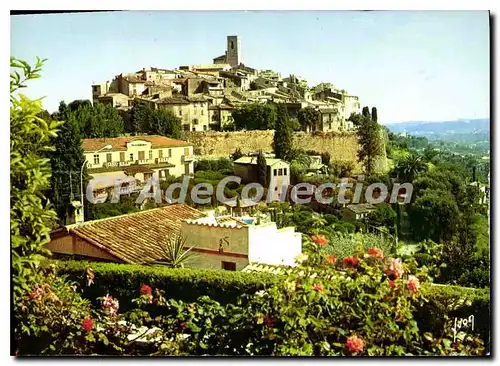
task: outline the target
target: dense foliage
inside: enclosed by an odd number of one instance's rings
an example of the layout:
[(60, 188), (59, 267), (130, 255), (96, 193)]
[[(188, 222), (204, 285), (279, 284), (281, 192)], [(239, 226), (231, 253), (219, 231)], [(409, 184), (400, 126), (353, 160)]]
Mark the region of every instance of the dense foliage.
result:
[(237, 130), (274, 130), (277, 119), (277, 114), (276, 107), (271, 104), (262, 104), (254, 103), (252, 104), (246, 104), (233, 110), (232, 115), (234, 120), (234, 124)]
[(127, 132), (135, 134), (144, 134), (168, 136), (174, 138), (179, 138), (181, 133), (182, 123), (180, 118), (174, 115), (172, 111), (163, 109), (152, 109), (149, 104), (144, 102), (137, 102), (132, 108), (129, 113), (129, 123), (127, 127)]

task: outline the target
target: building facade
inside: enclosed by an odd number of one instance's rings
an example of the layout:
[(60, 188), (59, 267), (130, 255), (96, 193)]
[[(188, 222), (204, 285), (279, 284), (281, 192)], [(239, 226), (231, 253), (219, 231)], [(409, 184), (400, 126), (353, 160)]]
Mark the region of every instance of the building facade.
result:
[(162, 99), (156, 102), (157, 107), (166, 109), (172, 111), (174, 115), (181, 119), (182, 127), (184, 131), (205, 131), (209, 130), (209, 122), (210, 124), (208, 105), (208, 100), (203, 97), (194, 97), (175, 97)]
[[(278, 200), (282, 192), (283, 186), (288, 187), (290, 184), (290, 164), (285, 161), (280, 159), (266, 158), (267, 172), (267, 183), (266, 187), (274, 192), (272, 196), (273, 200)], [(259, 176), (259, 169), (257, 163), (257, 156), (245, 156), (235, 161), (233, 166), (234, 174), (242, 178), (242, 183), (257, 183), (260, 181)]]
[[(193, 160), (193, 146), (187, 142), (160, 136), (137, 136), (133, 137), (126, 137), (99, 139), (82, 139), (82, 145), (87, 164), (88, 173), (95, 178), (107, 178), (129, 176), (143, 182), (150, 178), (154, 173), (158, 173), (159, 179), (164, 179), (168, 176), (178, 176), (194, 173)], [(111, 148), (95, 152), (108, 146)]]

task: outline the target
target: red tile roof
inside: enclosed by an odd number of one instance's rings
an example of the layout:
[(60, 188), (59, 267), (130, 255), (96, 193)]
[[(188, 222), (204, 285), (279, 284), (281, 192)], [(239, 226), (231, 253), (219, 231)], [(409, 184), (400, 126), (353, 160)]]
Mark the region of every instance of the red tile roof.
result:
[(196, 219), (206, 216), (202, 212), (184, 204), (175, 204), (160, 208), (99, 220), (68, 226), (68, 231), (89, 243), (96, 246), (127, 263), (139, 264), (152, 262), (161, 259), (163, 255), (162, 246), (170, 235), (175, 235), (180, 233), (182, 221), (188, 219)]
[(113, 150), (121, 150), (125, 151), (127, 148), (127, 143), (138, 140), (151, 142), (153, 148), (170, 147), (191, 146), (192, 144), (182, 140), (173, 139), (168, 137), (155, 135), (147, 135), (143, 136), (135, 136), (111, 138), (104, 138), (82, 139), (82, 147), (85, 152), (97, 151), (107, 145), (111, 145)]

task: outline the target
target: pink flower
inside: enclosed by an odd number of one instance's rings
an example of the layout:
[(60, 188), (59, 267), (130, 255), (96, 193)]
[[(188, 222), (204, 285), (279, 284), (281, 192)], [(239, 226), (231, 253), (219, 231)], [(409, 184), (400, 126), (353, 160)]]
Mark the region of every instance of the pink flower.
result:
[(400, 259), (396, 259), (392, 258), (389, 260), (391, 261), (389, 265), (386, 269), (386, 274), (389, 278), (391, 280), (395, 280), (399, 278), (403, 275), (404, 272), (402, 264)]
[(394, 288), (395, 286), (395, 282), (393, 279), (392, 281), (388, 281), (390, 282), (388, 283), (390, 288)]
[(321, 284), (313, 284), (312, 289), (315, 291), (319, 292), (323, 292), (324, 290), (323, 285)]
[(331, 264), (335, 264), (337, 260), (335, 256), (333, 255), (329, 255), (327, 258), (327, 262)]
[(358, 353), (363, 351), (364, 345), (364, 341), (360, 338), (355, 335), (348, 337), (346, 344), (347, 349), (351, 352), (355, 352)]
[(314, 242), (319, 245), (324, 246), (326, 246), (328, 242), (328, 241), (324, 235), (313, 235), (311, 238), (313, 242)]
[(41, 299), (44, 293), (44, 291), (42, 287), (38, 286), (37, 285), (33, 291), (29, 293), (29, 298), (34, 301), (37, 301)]
[(140, 289), (140, 294), (143, 295), (151, 295), (152, 293), (152, 288), (149, 286), (145, 284), (143, 284)]
[(112, 316), (116, 316), (119, 308), (119, 301), (108, 294), (104, 297), (102, 304), (103, 308), (108, 311), (109, 315)]
[(384, 258), (384, 254), (382, 250), (383, 249), (377, 248), (372, 248), (368, 249), (368, 254), (378, 259), (382, 259)]
[(357, 257), (351, 256), (343, 259), (343, 265), (347, 267), (354, 268), (359, 264), (359, 260)]
[(410, 274), (409, 279), (407, 286), (410, 291), (415, 294), (417, 293), (420, 287), (420, 283), (418, 278)]
[(94, 323), (92, 319), (90, 318), (85, 318), (82, 323), (82, 327), (84, 331), (88, 332), (92, 330), (94, 326)]

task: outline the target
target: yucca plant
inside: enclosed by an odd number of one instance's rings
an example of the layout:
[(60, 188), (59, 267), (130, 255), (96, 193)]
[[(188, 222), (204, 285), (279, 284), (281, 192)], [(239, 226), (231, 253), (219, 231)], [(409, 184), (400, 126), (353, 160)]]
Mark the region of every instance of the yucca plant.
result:
[(184, 265), (197, 255), (191, 250), (195, 247), (194, 245), (186, 249), (187, 239), (181, 234), (174, 235), (168, 237), (165, 242), (162, 246), (163, 256), (156, 264), (164, 265), (173, 268), (184, 268)]

